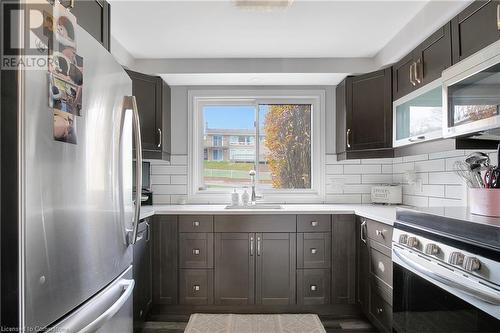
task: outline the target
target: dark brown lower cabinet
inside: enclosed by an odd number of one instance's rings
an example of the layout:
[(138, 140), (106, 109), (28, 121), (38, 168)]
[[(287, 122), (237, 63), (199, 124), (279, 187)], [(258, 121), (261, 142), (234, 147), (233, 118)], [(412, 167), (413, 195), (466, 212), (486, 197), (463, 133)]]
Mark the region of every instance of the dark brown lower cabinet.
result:
[(265, 305), (282, 305), (295, 304), (295, 294), (296, 244), (295, 233), (215, 233), (215, 304), (248, 305), (252, 304)]
[(213, 304), (213, 269), (180, 269), (179, 296), (180, 304), (187, 305), (208, 305)]
[(369, 252), (369, 248), (367, 240), (367, 228), (364, 219), (357, 217), (356, 220), (356, 233), (357, 255), (356, 254), (357, 271), (356, 282), (357, 286), (356, 299), (362, 310), (366, 314), (368, 314), (369, 308), (369, 279), (370, 275), (369, 270), (370, 261)]
[(296, 254), (296, 241), (294, 233), (257, 233), (256, 236), (256, 285), (256, 294), (255, 303), (263, 305), (284, 305), (295, 304), (295, 288)]
[(330, 277), (330, 269), (299, 269), (297, 272), (297, 303), (301, 305), (322, 305), (330, 303), (330, 286), (331, 282)]
[(298, 268), (331, 268), (331, 232), (325, 232), (323, 233), (297, 233), (297, 240), (298, 245), (297, 252), (297, 264)]
[(355, 304), (356, 302), (356, 248), (356, 223), (355, 216), (350, 213), (345, 215), (334, 215), (332, 218), (332, 268), (332, 291), (331, 302), (334, 304)]
[(254, 304), (254, 285), (256, 249), (256, 238), (255, 233), (215, 233), (215, 304), (226, 305), (239, 305)]
[(154, 304), (178, 304), (178, 229), (177, 216), (158, 215), (154, 217), (152, 237), (153, 235), (153, 298)]
[(136, 283), (134, 289), (133, 302), (134, 324), (136, 325), (136, 329), (139, 329), (144, 321), (152, 305), (152, 257), (151, 236), (150, 227), (151, 223), (150, 219), (145, 219), (140, 222), (137, 241), (134, 245), (133, 250), (133, 276)]

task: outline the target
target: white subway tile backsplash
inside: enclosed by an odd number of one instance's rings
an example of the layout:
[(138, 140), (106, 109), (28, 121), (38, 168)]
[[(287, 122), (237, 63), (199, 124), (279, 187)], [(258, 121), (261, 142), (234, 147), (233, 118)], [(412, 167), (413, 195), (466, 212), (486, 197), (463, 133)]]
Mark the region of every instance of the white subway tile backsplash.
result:
[(433, 160), (421, 161), (415, 162), (415, 171), (418, 172), (434, 172), (445, 171), (445, 162), (442, 158), (438, 160)]
[(393, 159), (391, 158), (378, 158), (380, 159), (374, 158), (376, 159), (365, 159), (361, 160), (361, 164), (393, 164)]
[(415, 164), (412, 162), (408, 163), (398, 163), (393, 165), (393, 173), (397, 174), (415, 170)]
[(187, 186), (185, 185), (163, 185), (155, 184), (153, 185), (152, 186), (152, 190), (154, 194), (171, 194), (169, 195), (175, 194), (179, 194), (186, 195), (187, 193)]
[(446, 185), (445, 188), (445, 196), (446, 198), (455, 199), (465, 200), (467, 196), (466, 188), (464, 186), (458, 185)]
[[(325, 160), (325, 202), (332, 203), (371, 203), (370, 191), (373, 185), (389, 183), (406, 183), (405, 171), (415, 171), (418, 179), (417, 184), (404, 186), (403, 204), (417, 206), (462, 205), (466, 204), (466, 189), (460, 178), (451, 171), (456, 160), (463, 160), (468, 151), (459, 150), (405, 157), (381, 159), (370, 159), (337, 161), (336, 154), (327, 154)], [(187, 155), (172, 155), (171, 162), (151, 161), (151, 180), (155, 204), (174, 204), (183, 203), (187, 199), (188, 163)], [(490, 153), (492, 158), (496, 157), (496, 153)]]
[(365, 184), (385, 184), (392, 183), (393, 179), (392, 175), (386, 174), (363, 174), (362, 177), (362, 183)]
[(422, 207), (428, 207), (429, 203), (429, 197), (424, 196), (404, 195), (403, 198), (403, 204), (411, 206)]
[(358, 203), (358, 204), (362, 203), (362, 195), (360, 194), (334, 194), (332, 195), (326, 195), (326, 200), (324, 200), (328, 203), (336, 203), (343, 204), (354, 203)]
[(385, 174), (392, 174), (393, 172), (393, 165), (382, 165), (382, 173)]
[(349, 166), (344, 166), (344, 174), (381, 174), (381, 165), (351, 165)]
[(170, 195), (160, 194), (153, 193), (153, 204), (157, 205), (166, 204), (170, 204)]
[(171, 178), (171, 184), (187, 184), (187, 175), (172, 175)]
[(326, 174), (330, 175), (331, 174), (343, 174), (344, 172), (344, 167), (343, 165), (339, 165), (334, 164), (330, 165), (326, 165)]
[(462, 180), (458, 175), (453, 172), (438, 172), (434, 173), (429, 173), (429, 184), (435, 184), (454, 185), (460, 185), (464, 184)]
[(350, 194), (367, 194), (371, 193), (371, 189), (372, 185), (362, 185), (352, 184), (348, 186), (344, 186), (343, 193)]
[(450, 199), (444, 198), (437, 198), (429, 197), (429, 207), (430, 207), (451, 206), (456, 207), (465, 205), (465, 201), (461, 200)]
[(170, 184), (171, 182), (171, 176), (169, 175), (158, 175), (154, 174), (152, 175), (151, 176), (151, 180), (150, 178), (151, 183), (156, 185), (161, 184), (161, 185)]
[(187, 175), (187, 166), (176, 166), (164, 165), (158, 164), (160, 165), (152, 165), (151, 168), (151, 175), (162, 174), (166, 175), (171, 174), (176, 174)]
[(421, 161), (428, 160), (428, 156), (427, 154), (423, 154), (421, 155), (407, 156), (403, 157), (403, 162), (410, 162)]
[(453, 150), (455, 151), (450, 151), (433, 153), (429, 154), (429, 159), (437, 159), (453, 157), (462, 156), (462, 158), (465, 154), (463, 150)]

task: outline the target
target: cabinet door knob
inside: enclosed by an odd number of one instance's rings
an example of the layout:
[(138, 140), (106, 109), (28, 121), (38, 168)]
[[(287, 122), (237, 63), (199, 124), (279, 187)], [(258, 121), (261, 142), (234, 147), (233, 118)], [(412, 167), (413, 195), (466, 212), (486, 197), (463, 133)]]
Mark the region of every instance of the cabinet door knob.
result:
[(200, 253), (200, 249), (193, 249), (193, 254), (195, 255), (199, 255)]
[(316, 285), (311, 285), (310, 288), (311, 291), (317, 291), (317, 289), (318, 289)]
[(311, 248), (311, 254), (316, 254), (317, 253), (317, 249), (315, 248)]
[(377, 314), (379, 314), (383, 313), (383, 309), (381, 308), (377, 308), (376, 310)]
[(200, 223), (199, 221), (194, 221), (193, 223), (193, 227), (199, 227)]
[(199, 291), (200, 290), (200, 286), (198, 285), (194, 285), (193, 288), (194, 291)]
[(318, 222), (316, 221), (311, 221), (311, 226), (314, 227), (318, 226)]

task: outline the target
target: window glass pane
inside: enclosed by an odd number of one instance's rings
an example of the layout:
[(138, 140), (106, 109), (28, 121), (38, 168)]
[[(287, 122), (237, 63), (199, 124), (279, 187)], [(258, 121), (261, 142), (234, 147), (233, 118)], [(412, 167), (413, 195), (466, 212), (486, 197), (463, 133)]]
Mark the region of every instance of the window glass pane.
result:
[(224, 105), (220, 106), (204, 106), (202, 110), (204, 122), (204, 135), (203, 146), (204, 150), (203, 177), (202, 189), (226, 189), (236, 187), (241, 187), (249, 184), (249, 179), (248, 172), (254, 168), (255, 162), (256, 151), (254, 138), (256, 134), (255, 121), (256, 111), (254, 106), (230, 106)]
[(311, 112), (312, 106), (308, 104), (261, 104), (259, 108), (259, 182), (260, 188), (288, 189), (311, 189)]

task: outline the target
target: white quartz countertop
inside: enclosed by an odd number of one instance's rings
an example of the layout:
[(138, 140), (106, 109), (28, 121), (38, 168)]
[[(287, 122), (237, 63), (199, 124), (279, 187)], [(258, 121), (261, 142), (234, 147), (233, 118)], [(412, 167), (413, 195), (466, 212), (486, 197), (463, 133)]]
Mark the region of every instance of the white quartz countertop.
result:
[(141, 219), (149, 217), (153, 215), (238, 215), (275, 214), (353, 214), (375, 220), (392, 226), (396, 218), (396, 210), (398, 206), (387, 206), (368, 204), (363, 205), (361, 204), (283, 204), (281, 209), (225, 209), (226, 205), (164, 205), (142, 206), (140, 215)]

